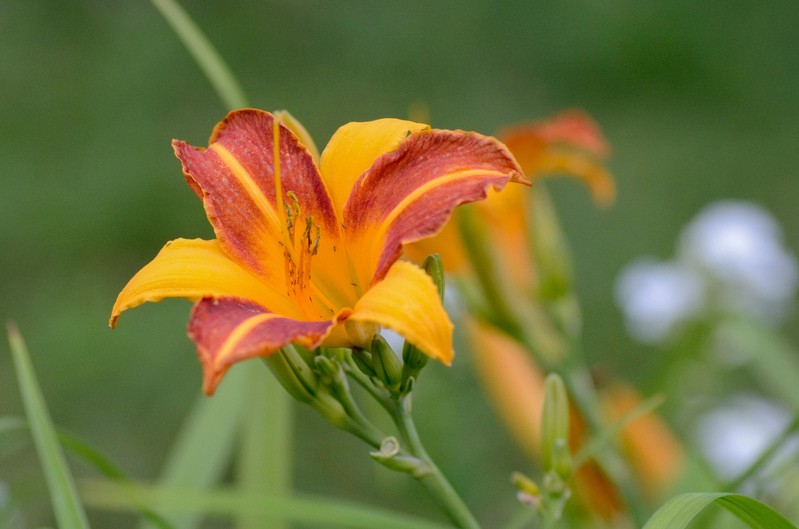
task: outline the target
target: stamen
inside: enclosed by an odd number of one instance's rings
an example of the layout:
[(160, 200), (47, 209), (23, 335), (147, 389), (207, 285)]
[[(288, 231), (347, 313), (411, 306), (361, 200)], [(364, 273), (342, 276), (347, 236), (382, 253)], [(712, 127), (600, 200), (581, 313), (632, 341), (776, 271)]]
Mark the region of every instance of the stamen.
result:
[(283, 195), (280, 155), (280, 123), (276, 118), (273, 122), (273, 142), (275, 201), (281, 225), (281, 235), (284, 254), (284, 270), (287, 294), (294, 299), (300, 309), (309, 316), (318, 316), (319, 311), (334, 313), (334, 305), (318, 288), (311, 280), (311, 259), (318, 253), (321, 237), (321, 228), (313, 222), (313, 216), (305, 216), (305, 226), (299, 240), (295, 240), (297, 224), (302, 208), (298, 197), (294, 191), (289, 190)]

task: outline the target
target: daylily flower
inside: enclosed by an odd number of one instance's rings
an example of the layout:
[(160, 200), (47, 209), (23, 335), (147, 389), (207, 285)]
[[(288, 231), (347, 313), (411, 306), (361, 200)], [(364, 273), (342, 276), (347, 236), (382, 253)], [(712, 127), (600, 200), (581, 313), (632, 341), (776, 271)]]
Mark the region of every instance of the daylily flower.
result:
[(382, 326), (397, 331), (426, 354), (449, 365), (452, 359), (452, 327), (432, 281), (417, 265), (398, 260), (403, 245), (437, 234), (458, 204), (485, 198), (488, 188), (500, 189), (509, 181), (526, 182), (512, 154), (497, 140), (474, 133), (430, 129), (428, 125), (392, 119), (346, 124), (337, 131), (317, 161), (314, 146), (301, 126), (286, 113), (278, 118), (264, 111), (249, 109), (232, 112), (213, 130), (207, 150), (177, 140), (172, 143), (189, 185), (201, 199), (217, 239), (173, 239), (123, 288), (112, 310), (111, 327), (123, 311), (149, 301), (175, 297), (198, 300), (190, 316), (189, 333), (197, 348), (204, 371), (204, 391), (211, 395), (231, 364), (253, 357), (267, 355), (292, 342), (311, 348), (322, 346), (366, 346)]
[[(571, 110), (541, 121), (522, 124), (504, 128), (497, 136), (513, 153), (527, 177), (531, 180), (547, 176), (568, 175), (582, 180), (590, 189), (596, 203), (608, 206), (615, 197), (615, 186), (612, 176), (604, 167), (602, 162), (609, 155), (610, 150), (598, 126), (590, 117), (579, 111)], [(514, 285), (521, 291), (529, 289), (533, 278), (534, 264), (531, 259), (529, 224), (530, 197), (527, 190), (514, 186), (500, 193), (490, 193), (487, 199), (471, 207), (475, 210), (500, 256), (499, 260), (505, 268), (501, 273), (511, 278)], [(441, 254), (446, 270), (451, 273), (461, 274), (468, 271), (470, 262), (465, 253), (457, 226), (451, 221), (438, 236), (408, 246), (406, 250), (414, 259), (429, 254), (433, 249)]]

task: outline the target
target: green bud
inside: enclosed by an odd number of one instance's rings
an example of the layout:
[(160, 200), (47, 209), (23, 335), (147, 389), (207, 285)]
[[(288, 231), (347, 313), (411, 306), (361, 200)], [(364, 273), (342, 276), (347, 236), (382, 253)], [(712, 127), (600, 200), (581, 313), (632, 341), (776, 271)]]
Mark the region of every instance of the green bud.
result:
[(321, 389), (309, 404), (327, 421), (337, 427), (343, 429), (350, 431), (351, 419), (343, 405), (338, 398), (330, 394), (326, 387)]
[(549, 302), (565, 297), (571, 292), (573, 285), (572, 258), (551, 200), (545, 190), (539, 186), (531, 192), (533, 202), (530, 208), (529, 224), (537, 276), (537, 290), (542, 301)]
[(571, 476), (572, 470), (572, 458), (568, 448), (567, 441), (566, 439), (557, 439), (553, 445), (552, 454), (552, 469), (558, 476), (564, 480), (568, 480)]
[(403, 366), (403, 362), (382, 336), (378, 335), (373, 338), (371, 345), (372, 366), (376, 373), (376, 377), (383, 382), (387, 389), (394, 391), (398, 390), (402, 381)]
[(357, 347), (352, 349), (352, 356), (353, 360), (361, 372), (370, 377), (375, 377), (378, 375), (372, 365), (372, 354), (365, 350)]
[(422, 264), (422, 267), (431, 278), (436, 286), (438, 290), (439, 297), (443, 302), (445, 290), (445, 276), (443, 263), (440, 254), (431, 254), (426, 257)]
[(319, 382), (315, 374), (308, 365), (291, 345), (287, 345), (276, 352), (266, 357), (266, 362), (279, 382), (296, 400), (307, 403), (315, 400), (318, 389)]
[(340, 365), (328, 357), (320, 355), (314, 358), (314, 363), (318, 372), (325, 382), (328, 383), (338, 378), (343, 374)]
[[(403, 394), (410, 393), (414, 384), (411, 379), (418, 379), (419, 373), (427, 364), (429, 357), (415, 346), (406, 340), (403, 345), (402, 353), (403, 365), (402, 378), (400, 386)], [(439, 254), (431, 254), (426, 257), (421, 266), (432, 279), (438, 291), (439, 297), (443, 301), (445, 289), (445, 276), (443, 264)]]
[(541, 493), (540, 489), (536, 482), (527, 476), (519, 472), (513, 472), (511, 476), (511, 481), (515, 488), (533, 497), (539, 497)]
[[(554, 469), (556, 462), (556, 451), (565, 450), (568, 455), (569, 423), (569, 402), (564, 382), (558, 374), (550, 373), (545, 382), (541, 432), (541, 460), (544, 470)], [(562, 443), (562, 448), (555, 447)]]

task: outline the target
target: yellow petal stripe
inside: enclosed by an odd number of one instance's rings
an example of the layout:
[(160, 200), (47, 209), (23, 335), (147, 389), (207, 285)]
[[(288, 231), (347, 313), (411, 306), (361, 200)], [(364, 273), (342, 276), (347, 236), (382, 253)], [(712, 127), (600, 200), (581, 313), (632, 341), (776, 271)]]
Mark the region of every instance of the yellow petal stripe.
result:
[(264, 283), (228, 258), (224, 253), (216, 240), (186, 239), (177, 239), (166, 244), (155, 258), (134, 276), (120, 293), (112, 310), (110, 325), (114, 326), (122, 312), (147, 302), (156, 302), (166, 298), (183, 298), (195, 300), (205, 297), (235, 296), (256, 301), (276, 312), (292, 315), (295, 311), (284, 295), (277, 294)]
[(349, 320), (360, 322), (372, 322), (395, 331), (404, 337), (427, 355), (449, 365), (454, 357), (452, 342), (453, 326), (441, 302), (436, 288), (431, 278), (420, 267), (404, 261), (397, 261), (389, 270), (384, 279), (371, 287), (357, 303)]
[(333, 136), (321, 155), (320, 170), (326, 186), (330, 193), (339, 218), (343, 218), (342, 213), (345, 204), (358, 177), (369, 168), (377, 158), (393, 150), (410, 134), (430, 128), (428, 125), (402, 120), (388, 118), (367, 122), (353, 122), (340, 127)]

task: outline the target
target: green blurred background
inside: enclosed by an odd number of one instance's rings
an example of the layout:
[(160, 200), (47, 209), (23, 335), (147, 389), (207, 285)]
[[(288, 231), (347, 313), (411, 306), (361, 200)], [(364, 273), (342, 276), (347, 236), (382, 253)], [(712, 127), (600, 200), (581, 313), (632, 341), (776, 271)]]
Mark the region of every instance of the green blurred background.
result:
[[(184, 5), (229, 62), (256, 107), (288, 109), (303, 122), (321, 147), (343, 122), (387, 116), (406, 117), (411, 105), (425, 104), (435, 126), (491, 132), (506, 124), (538, 118), (569, 108), (582, 108), (598, 119), (615, 151), (610, 164), (620, 191), (614, 208), (598, 211), (579, 183), (563, 180), (549, 183), (574, 251), (579, 293), (584, 306), (586, 346), (593, 363), (644, 385), (655, 353), (629, 340), (613, 300), (613, 281), (623, 265), (641, 254), (671, 257), (679, 229), (705, 204), (718, 198), (746, 198), (765, 206), (782, 222), (788, 247), (799, 250), (799, 225), (794, 211), (799, 200), (799, 40), (799, 5), (794, 2), (603, 1), (519, 2), (475, 0), (389, 2), (253, 1), (185, 1)], [(170, 147), (172, 137), (203, 145), (225, 108), (166, 23), (148, 2), (4, 0), (0, 3), (0, 319), (16, 319), (26, 338), (55, 421), (111, 457), (135, 478), (154, 479), (184, 414), (200, 390), (200, 368), (184, 330), (190, 304), (178, 300), (147, 306), (125, 315), (116, 332), (106, 327), (110, 308), (120, 287), (170, 238), (211, 236), (200, 204), (186, 186)], [(462, 353), (451, 370), (433, 366), (425, 377), (415, 406), (431, 452), (484, 519), (501, 519), (514, 497), (506, 475), (527, 465), (499, 427), (475, 384), (467, 355)], [(297, 408), (297, 488), (355, 498), (418, 513), (435, 512), (413, 482), (378, 468), (367, 459), (365, 447), (323, 424), (313, 413)], [(0, 476), (34, 513), (44, 485), (32, 449), (0, 461)], [(22, 414), (6, 344), (0, 345), (0, 415)], [(93, 473), (76, 462), (78, 474)]]

